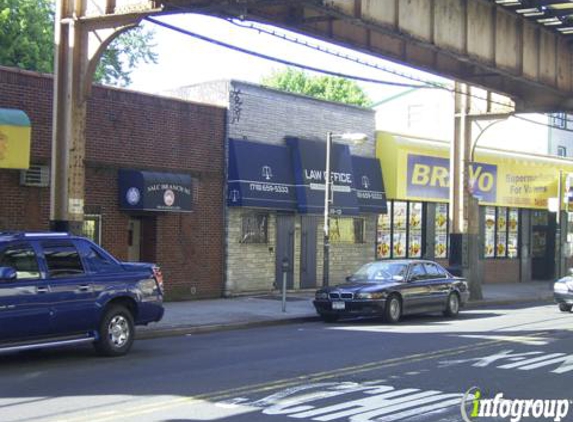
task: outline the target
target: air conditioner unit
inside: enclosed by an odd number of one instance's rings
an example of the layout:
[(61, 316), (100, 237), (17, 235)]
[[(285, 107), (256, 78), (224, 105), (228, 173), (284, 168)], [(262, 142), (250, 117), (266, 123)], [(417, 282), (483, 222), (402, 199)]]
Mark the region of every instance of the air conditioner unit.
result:
[(50, 182), (50, 170), (49, 166), (39, 165), (35, 165), (31, 164), (28, 170), (21, 170), (20, 175), (20, 186), (39, 187), (48, 187)]

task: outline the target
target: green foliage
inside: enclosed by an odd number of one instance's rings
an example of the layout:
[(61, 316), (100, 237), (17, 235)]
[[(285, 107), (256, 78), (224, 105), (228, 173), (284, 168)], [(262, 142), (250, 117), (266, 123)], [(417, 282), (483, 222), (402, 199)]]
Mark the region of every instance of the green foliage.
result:
[(52, 72), (54, 56), (53, 42), (54, 36), (53, 30), (54, 24), (54, 5), (52, 0), (0, 0), (0, 65), (44, 72)]
[(139, 63), (157, 63), (158, 54), (152, 50), (156, 46), (153, 44), (154, 32), (138, 26), (122, 34), (113, 41), (103, 54), (95, 73), (94, 80), (107, 85), (112, 85), (124, 87), (130, 85), (131, 81), (131, 71), (136, 68)]
[(371, 102), (364, 90), (354, 81), (342, 78), (329, 76), (311, 76), (303, 71), (291, 68), (282, 71), (274, 72), (269, 76), (262, 79), (262, 84), (268, 87), (294, 93), (302, 94), (325, 100), (365, 107), (369, 107)]
[[(48, 73), (52, 73), (54, 66), (54, 34), (55, 0), (0, 0), (0, 65)], [(157, 63), (157, 55), (153, 50), (154, 46), (153, 42), (154, 32), (137, 27), (122, 34), (113, 40), (102, 56), (94, 77), (95, 81), (109, 85), (126, 86), (131, 83), (130, 75), (139, 63)]]

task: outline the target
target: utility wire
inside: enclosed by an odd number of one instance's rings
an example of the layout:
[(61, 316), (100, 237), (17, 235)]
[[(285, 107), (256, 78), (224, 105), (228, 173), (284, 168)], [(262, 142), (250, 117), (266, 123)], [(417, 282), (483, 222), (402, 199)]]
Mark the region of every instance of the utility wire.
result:
[(563, 128), (553, 125), (535, 121), (524, 117), (519, 115), (514, 114), (512, 117), (534, 124), (543, 126), (567, 132), (571, 132), (573, 133), (572, 129)]
[[(359, 64), (374, 68), (401, 77), (419, 82), (423, 84), (410, 84), (395, 82), (363, 77), (336, 72), (298, 63), (249, 50), (239, 47), (177, 27), (150, 17), (146, 17), (145, 20), (168, 29), (229, 49), (249, 55), (314, 72), (326, 74), (333, 76), (365, 82), (408, 88), (441, 89), (453, 93), (457, 93), (506, 107), (509, 107), (506, 103), (486, 98), (476, 94), (467, 93), (437, 82), (425, 80), (399, 72), (340, 53), (305, 42), (279, 34), (274, 31), (269, 31), (253, 25), (241, 25), (231, 20), (226, 20), (232, 24), (242, 28), (250, 29), (270, 35), (308, 48), (312, 48), (321, 52)], [(539, 122), (522, 117), (516, 114), (512, 114), (513, 117), (531, 123), (544, 126), (550, 128), (568, 132), (573, 132), (573, 130), (564, 128), (554, 125)], [(569, 122), (573, 121), (559, 116), (548, 116)]]
[(235, 19), (228, 19), (229, 23), (240, 28), (247, 29), (266, 34), (294, 44), (315, 50), (339, 58), (391, 74), (403, 78), (412, 80), (441, 89), (453, 89), (450, 85), (433, 81), (426, 80), (391, 69), (350, 55), (328, 49), (317, 44), (313, 44), (295, 37), (290, 36), (285, 33), (279, 33), (278, 31), (270, 30), (254, 24), (245, 24), (241, 23)]
[[(424, 85), (407, 84), (360, 77), (330, 71), (296, 63), (244, 49), (240, 47), (235, 46), (177, 27), (157, 20), (153, 18), (147, 17), (146, 20), (184, 34), (227, 48), (268, 60), (320, 73), (361, 81), (408, 88), (442, 89), (454, 93), (465, 95), (481, 100), (507, 107), (507, 104), (474, 94), (468, 94), (446, 85), (437, 83), (433, 81), (425, 81), (420, 78), (398, 72), (393, 71), (387, 68), (378, 67), (381, 70), (408, 79), (416, 81), (421, 81)], [(286, 40), (308, 48), (314, 48), (311, 44), (306, 43), (299, 40), (280, 35), (274, 31), (267, 31), (261, 28), (251, 25), (253, 30), (260, 32)], [(324, 53), (365, 65), (369, 65), (369, 63), (342, 54), (338, 55), (330, 50), (319, 47), (315, 49)], [(175, 7), (179, 10), (191, 13), (195, 11), (193, 9), (182, 7)], [(246, 27), (237, 24), (230, 19), (225, 19), (229, 22), (239, 27)]]
[(356, 80), (360, 81), (399, 87), (412, 88), (430, 88), (432, 86), (415, 84), (409, 84), (382, 80), (351, 75), (333, 71), (321, 69), (314, 67), (271, 56), (242, 48), (189, 31), (149, 17), (144, 19), (155, 24), (172, 30), (219, 46), (260, 58), (277, 62), (282, 64), (316, 72), (327, 74), (331, 76)]
[[(251, 23), (245, 24), (230, 17), (228, 22), (240, 28), (251, 30), (278, 38), (285, 41), (321, 52), (326, 54), (362, 65), (394, 75), (403, 78), (412, 80), (446, 90), (452, 93), (460, 93), (471, 97), (507, 107), (507, 104), (497, 101), (485, 98), (475, 94), (460, 92), (450, 85), (427, 80), (408, 74), (391, 69), (350, 55), (341, 53), (309, 42), (290, 35), (273, 30), (267, 29), (265, 27)], [(573, 120), (557, 115), (546, 114), (548, 117), (567, 122), (573, 122)], [(562, 127), (555, 125), (545, 125), (548, 127), (564, 130)], [(527, 119), (522, 119), (533, 123), (540, 124), (539, 122), (531, 121)]]

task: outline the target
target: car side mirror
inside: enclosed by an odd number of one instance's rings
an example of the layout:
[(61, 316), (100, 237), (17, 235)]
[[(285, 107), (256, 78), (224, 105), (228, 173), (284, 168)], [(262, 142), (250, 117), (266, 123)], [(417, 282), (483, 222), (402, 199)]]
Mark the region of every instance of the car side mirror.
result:
[(17, 278), (17, 274), (16, 270), (12, 267), (0, 267), (0, 281), (9, 281), (14, 280)]

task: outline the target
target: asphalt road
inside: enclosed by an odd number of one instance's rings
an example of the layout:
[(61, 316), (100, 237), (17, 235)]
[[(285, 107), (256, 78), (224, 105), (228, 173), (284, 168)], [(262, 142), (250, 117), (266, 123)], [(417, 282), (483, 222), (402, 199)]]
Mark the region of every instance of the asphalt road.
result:
[[(290, 421), (303, 420), (326, 421), (462, 421), (462, 396), (469, 391), (464, 409), (471, 414), (478, 388), (482, 399), (492, 399), (501, 392), (506, 399), (560, 400), (546, 403), (555, 407), (542, 408), (543, 402), (531, 402), (521, 420), (573, 420), (573, 314), (561, 314), (554, 305), (532, 306), (515, 308), (507, 307), (466, 311), (453, 321), (439, 316), (411, 317), (394, 326), (375, 320), (347, 321), (335, 324), (311, 323), (137, 341), (128, 357), (112, 359), (95, 357), (90, 347), (41, 351), (0, 357), (0, 421), (82, 422), (133, 421)], [(514, 402), (506, 402), (506, 407), (498, 403), (498, 418), (471, 417), (472, 421), (507, 421), (519, 415), (503, 411), (519, 411)], [(532, 417), (539, 409), (547, 412), (540, 418)]]

